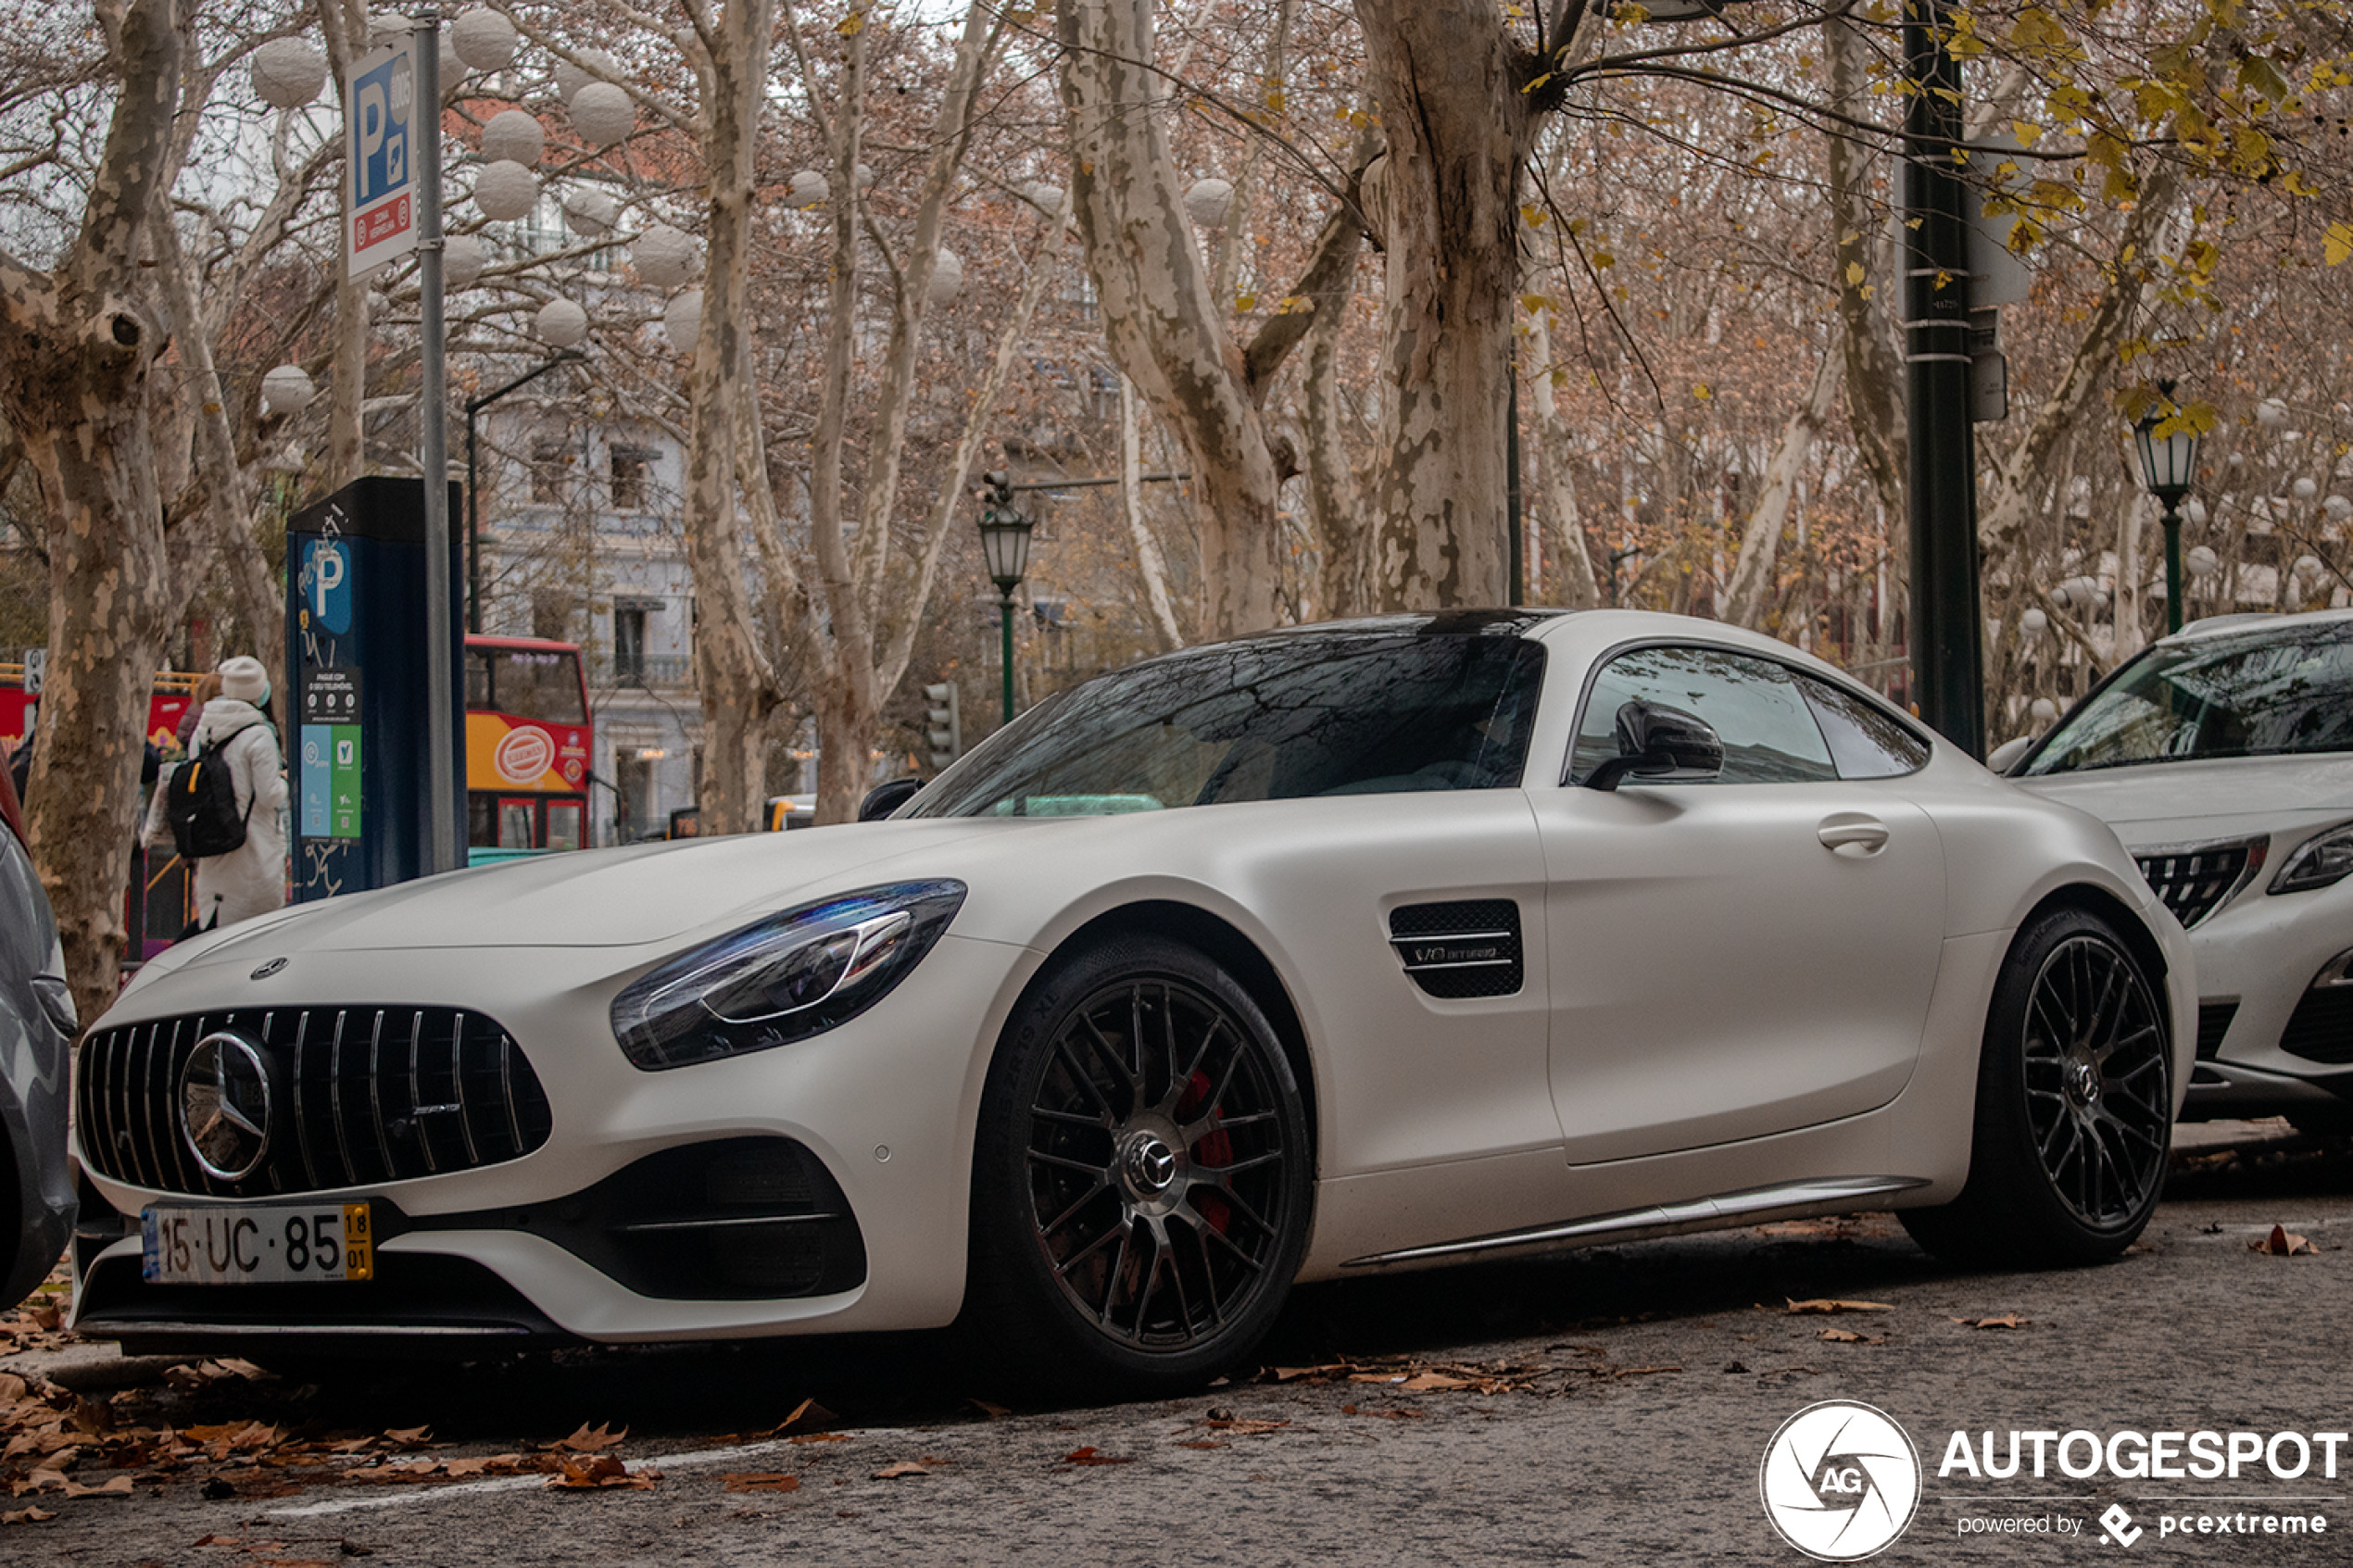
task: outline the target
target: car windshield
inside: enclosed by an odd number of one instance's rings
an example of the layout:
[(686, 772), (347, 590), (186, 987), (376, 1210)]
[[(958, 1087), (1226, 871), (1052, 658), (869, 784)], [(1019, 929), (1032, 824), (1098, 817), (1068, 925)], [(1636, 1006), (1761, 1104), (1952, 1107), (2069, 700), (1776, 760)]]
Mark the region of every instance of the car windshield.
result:
[(2023, 771), (2031, 776), (2188, 759), (2353, 751), (2353, 620), (2271, 626), (2151, 648), (2060, 724)]
[(1542, 669), (1541, 647), (1513, 635), (1357, 632), (1283, 633), (1161, 658), (1096, 679), (1009, 724), (915, 798), (904, 814), (913, 817), (1093, 815), (1243, 801), (1376, 793), (1511, 787), (1519, 781)]

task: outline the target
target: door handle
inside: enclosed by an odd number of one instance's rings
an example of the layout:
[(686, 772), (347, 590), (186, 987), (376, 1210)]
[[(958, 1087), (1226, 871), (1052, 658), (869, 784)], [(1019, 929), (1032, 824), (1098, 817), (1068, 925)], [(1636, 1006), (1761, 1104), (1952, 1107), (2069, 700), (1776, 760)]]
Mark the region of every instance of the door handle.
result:
[(1882, 822), (1863, 813), (1841, 812), (1824, 819), (1818, 829), (1818, 837), (1824, 846), (1835, 853), (1848, 854), (1850, 858), (1867, 857), (1878, 853), (1889, 840), (1889, 831)]

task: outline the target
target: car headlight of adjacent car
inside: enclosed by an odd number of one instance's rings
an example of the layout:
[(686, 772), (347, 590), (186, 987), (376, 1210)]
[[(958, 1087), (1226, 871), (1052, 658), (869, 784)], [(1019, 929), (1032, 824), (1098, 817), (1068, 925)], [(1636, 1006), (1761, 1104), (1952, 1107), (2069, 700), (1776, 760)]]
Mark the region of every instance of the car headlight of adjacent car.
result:
[(2308, 839), (2289, 856), (2270, 885), (2269, 892), (2278, 894), (2310, 890), (2330, 886), (2353, 873), (2353, 823), (2347, 823)]
[(793, 1043), (838, 1026), (875, 1004), (911, 972), (949, 924), (968, 893), (962, 882), (939, 880), (889, 884), (840, 895), (779, 913), (728, 934), (656, 967), (619, 994), (610, 1010), (611, 1027), (625, 1055), (640, 1069), (657, 1070), (724, 1058)]

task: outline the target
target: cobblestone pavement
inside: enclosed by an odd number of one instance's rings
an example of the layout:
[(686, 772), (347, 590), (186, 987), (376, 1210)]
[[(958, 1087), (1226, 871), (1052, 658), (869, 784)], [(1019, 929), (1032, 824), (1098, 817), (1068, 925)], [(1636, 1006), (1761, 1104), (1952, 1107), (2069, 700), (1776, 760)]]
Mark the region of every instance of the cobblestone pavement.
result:
[[(412, 1563), (1302, 1563), (1804, 1562), (1774, 1535), (1759, 1499), (1759, 1461), (1781, 1423), (1816, 1400), (1866, 1400), (1906, 1427), (1926, 1469), (1916, 1517), (1879, 1562), (2039, 1562), (2108, 1556), (2314, 1564), (2353, 1562), (2353, 1443), (2291, 1480), (2256, 1461), (2220, 1480), (1943, 1475), (1954, 1433), (2030, 1431), (2340, 1432), (2353, 1426), (2353, 1149), (2278, 1143), (2186, 1154), (2144, 1244), (2109, 1267), (2041, 1274), (1959, 1274), (1927, 1260), (1883, 1214), (1609, 1248), (1547, 1261), (1301, 1290), (1253, 1376), (1184, 1400), (1065, 1409), (994, 1409), (990, 1391), (936, 1341), (542, 1356), (510, 1366), (298, 1382), (230, 1366), (122, 1362), (104, 1348), (59, 1346), (31, 1324), (0, 1374), (25, 1376), (1, 1474), (21, 1485), (46, 1464), (62, 1475), (0, 1505), (57, 1517), (0, 1526), (0, 1562), (109, 1564)], [(2321, 1536), (2261, 1535), (2266, 1517), (2326, 1520)], [(2313, 1248), (2289, 1257), (2258, 1249), (2277, 1224)], [(2111, 1505), (2131, 1515), (2129, 1552), (2102, 1537)], [(2196, 1517), (2240, 1521), (2200, 1536)]]

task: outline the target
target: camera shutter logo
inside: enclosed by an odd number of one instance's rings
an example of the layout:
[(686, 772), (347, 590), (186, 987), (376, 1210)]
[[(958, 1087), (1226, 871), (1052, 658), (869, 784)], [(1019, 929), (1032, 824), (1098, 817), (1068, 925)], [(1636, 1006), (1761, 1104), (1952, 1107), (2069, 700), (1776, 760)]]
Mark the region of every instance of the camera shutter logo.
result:
[(1843, 1562), (1871, 1557), (1899, 1537), (1912, 1520), (1919, 1499), (1922, 1472), (1916, 1449), (1905, 1430), (1882, 1411), (1856, 1401), (1831, 1400), (1806, 1407), (1783, 1424), (1768, 1446), (1759, 1474), (1760, 1494), (1767, 1516), (1781, 1537), (1798, 1550), (1819, 1561)]
[(254, 1172), (267, 1151), (271, 1109), (271, 1088), (266, 1066), (258, 1049), (241, 1035), (224, 1031), (208, 1035), (197, 1042), (179, 1076), (180, 1128), (184, 1142), (205, 1172), (217, 1179), (234, 1183)]

